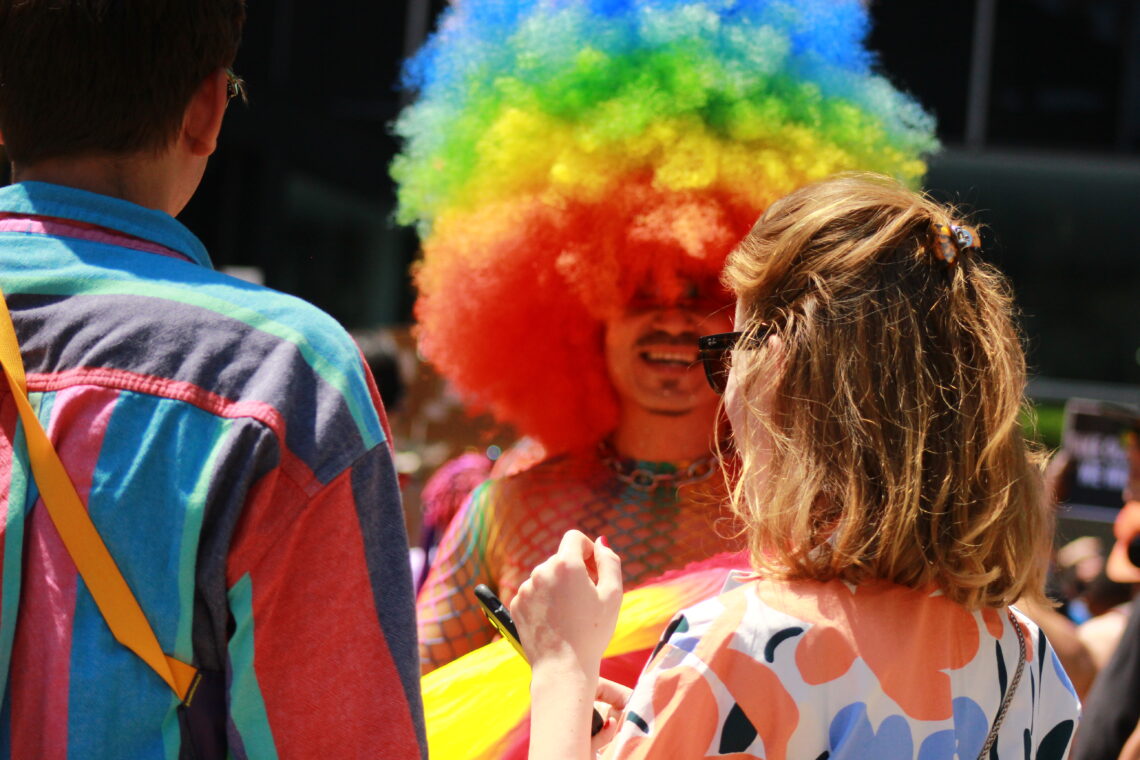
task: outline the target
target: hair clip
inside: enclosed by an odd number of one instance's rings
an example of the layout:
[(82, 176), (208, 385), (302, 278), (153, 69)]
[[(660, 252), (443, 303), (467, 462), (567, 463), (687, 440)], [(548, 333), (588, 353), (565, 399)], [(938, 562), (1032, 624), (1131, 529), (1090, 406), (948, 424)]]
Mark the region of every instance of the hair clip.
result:
[(956, 264), (961, 253), (967, 250), (981, 250), (980, 237), (975, 228), (958, 225), (933, 224), (934, 244), (934, 256), (951, 267)]

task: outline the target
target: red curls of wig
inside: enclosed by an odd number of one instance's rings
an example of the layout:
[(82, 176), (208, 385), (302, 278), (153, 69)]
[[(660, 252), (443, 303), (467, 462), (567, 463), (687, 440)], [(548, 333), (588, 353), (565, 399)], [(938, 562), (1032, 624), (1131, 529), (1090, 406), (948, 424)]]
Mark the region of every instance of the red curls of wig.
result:
[(440, 218), (425, 243), (424, 258), (415, 275), (420, 294), (416, 307), (421, 351), (476, 409), (490, 411), (496, 418), (537, 439), (552, 453), (596, 442), (613, 429), (617, 421), (617, 399), (605, 365), (602, 337), (606, 318), (622, 313), (635, 294), (652, 293), (657, 303), (668, 304), (684, 296), (687, 282), (715, 282), (721, 304), (732, 300), (718, 283), (725, 256), (755, 221), (755, 210), (723, 193), (661, 191), (646, 178), (632, 179), (601, 202), (535, 195)]

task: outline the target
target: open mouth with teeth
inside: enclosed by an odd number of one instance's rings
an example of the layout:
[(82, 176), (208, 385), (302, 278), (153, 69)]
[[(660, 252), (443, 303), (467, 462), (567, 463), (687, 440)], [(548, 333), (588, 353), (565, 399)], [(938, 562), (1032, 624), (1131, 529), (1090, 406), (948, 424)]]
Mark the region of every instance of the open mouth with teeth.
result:
[(696, 352), (676, 347), (647, 348), (639, 353), (639, 358), (644, 362), (656, 368), (675, 370), (686, 370), (694, 366), (697, 360)]

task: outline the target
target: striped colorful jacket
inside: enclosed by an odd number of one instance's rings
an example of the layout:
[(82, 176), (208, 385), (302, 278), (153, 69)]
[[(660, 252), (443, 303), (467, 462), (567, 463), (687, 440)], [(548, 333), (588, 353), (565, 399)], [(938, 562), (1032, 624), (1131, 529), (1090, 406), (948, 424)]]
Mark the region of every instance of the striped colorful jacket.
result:
[[(334, 320), (307, 303), (215, 272), (201, 243), (171, 216), (119, 200), (50, 184), (26, 183), (0, 189), (0, 275), (21, 344), (32, 400), (99, 531), (169, 654), (225, 675), (229, 751), (233, 757), (426, 757), (405, 529), (382, 406), (358, 350)], [(5, 384), (0, 396), (0, 758), (178, 758), (182, 751), (175, 695), (145, 664), (113, 639), (40, 502), (28, 465), (15, 405)]]

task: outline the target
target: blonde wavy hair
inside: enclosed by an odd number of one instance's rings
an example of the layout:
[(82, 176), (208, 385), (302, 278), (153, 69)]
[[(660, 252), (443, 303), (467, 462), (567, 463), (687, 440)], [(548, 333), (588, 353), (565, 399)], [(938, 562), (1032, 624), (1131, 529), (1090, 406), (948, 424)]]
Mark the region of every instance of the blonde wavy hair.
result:
[[(768, 328), (775, 337), (758, 349), (733, 351), (735, 446), (740, 458), (732, 492), (733, 507), (745, 524), (756, 569), (778, 577), (859, 582), (880, 578), (914, 588), (937, 586), (948, 597), (971, 608), (1003, 606), (1022, 596), (1042, 600), (1044, 554), (1051, 536), (1052, 510), (1042, 493), (1041, 456), (1023, 439), (1018, 418), (1024, 401), (1025, 361), (1008, 284), (1002, 274), (969, 249), (950, 265), (936, 256), (934, 226), (956, 224), (955, 212), (878, 175), (845, 175), (800, 189), (772, 205), (728, 260), (723, 280), (737, 294), (744, 323), (736, 328), (756, 335)], [(758, 402), (766, 393), (776, 400), (770, 406)]]

